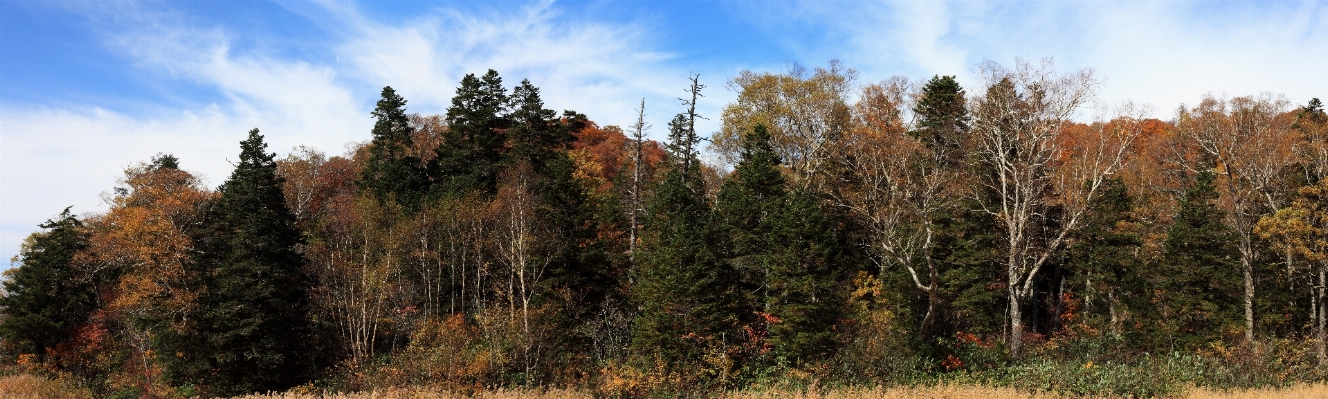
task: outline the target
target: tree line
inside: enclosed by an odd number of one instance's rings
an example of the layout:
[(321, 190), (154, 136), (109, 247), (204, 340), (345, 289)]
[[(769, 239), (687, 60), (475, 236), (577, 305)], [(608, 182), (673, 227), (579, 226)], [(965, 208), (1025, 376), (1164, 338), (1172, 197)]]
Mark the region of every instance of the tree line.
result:
[(515, 386), (582, 386), (631, 396), (662, 388), (691, 392), (729, 388), (786, 375), (888, 380), (902, 373), (944, 373), (1051, 355), (1078, 342), (1105, 342), (1120, 353), (1257, 353), (1290, 341), (1325, 363), (1328, 265), (1328, 119), (1318, 98), (1296, 107), (1280, 96), (1206, 97), (1162, 121), (1134, 104), (1092, 107), (1101, 82), (1090, 69), (1059, 73), (1050, 61), (981, 64), (977, 86), (966, 89), (951, 75), (860, 84), (856, 72), (836, 62), (810, 71), (797, 65), (781, 73), (744, 71), (726, 83), (739, 95), (717, 115), (723, 128), (707, 137), (696, 130), (696, 103), (708, 88), (693, 74), (662, 142), (650, 140), (644, 100), (630, 126), (600, 126), (579, 112), (546, 110), (539, 89), (525, 79), (509, 90), (496, 71), (464, 76), (445, 115), (409, 114), (406, 100), (386, 86), (373, 112), (372, 140), (336, 157), (300, 146), (282, 159), (269, 152), (259, 129), (249, 132), (232, 175), (217, 189), (206, 187), (169, 154), (130, 167), (108, 197), (109, 211), (77, 217), (67, 209), (25, 240), (0, 296), (0, 350), (20, 367), (72, 377), (102, 395), (154, 397), (235, 395), (311, 385), (335, 390), (397, 385), (442, 385), (462, 390)]

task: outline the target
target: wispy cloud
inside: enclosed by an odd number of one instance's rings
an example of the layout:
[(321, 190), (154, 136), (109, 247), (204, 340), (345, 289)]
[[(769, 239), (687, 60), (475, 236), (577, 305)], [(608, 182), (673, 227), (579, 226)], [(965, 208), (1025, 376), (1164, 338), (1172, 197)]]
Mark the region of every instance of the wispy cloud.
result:
[[(859, 70), (865, 83), (901, 74), (916, 79), (954, 73), (975, 92), (973, 67), (986, 59), (1009, 64), (1016, 58), (1055, 57), (1061, 69), (1094, 68), (1106, 79), (1100, 98), (1108, 104), (1128, 100), (1154, 104), (1164, 118), (1180, 103), (1194, 104), (1203, 93), (1242, 95), (1271, 90), (1301, 104), (1328, 86), (1328, 39), (1328, 4), (1321, 2), (1184, 2), (1156, 0), (1127, 2), (967, 1), (941, 2), (725, 2), (720, 15), (705, 21), (728, 26), (689, 25), (692, 14), (680, 11), (667, 18), (652, 16), (649, 7), (631, 8), (641, 20), (587, 13), (576, 5), (541, 2), (428, 6), (409, 2), (392, 4), (415, 9), (389, 17), (376, 3), (298, 2), (269, 7), (292, 18), (272, 25), (299, 24), (298, 32), (261, 25), (238, 27), (239, 19), (191, 14), (193, 4), (55, 2), (53, 6), (96, 31), (100, 46), (124, 58), (116, 61), (142, 93), (131, 96), (99, 91), (81, 103), (22, 103), (0, 98), (0, 256), (9, 257), (35, 225), (70, 204), (83, 213), (102, 208), (97, 193), (112, 188), (123, 167), (162, 151), (179, 155), (185, 167), (217, 184), (229, 174), (237, 143), (251, 127), (262, 128), (278, 153), (300, 143), (338, 154), (347, 142), (367, 140), (372, 121), (368, 114), (382, 86), (392, 85), (410, 101), (411, 112), (443, 113), (461, 76), (496, 68), (510, 85), (526, 77), (542, 89), (549, 109), (576, 109), (603, 124), (626, 124), (635, 118), (633, 109), (644, 96), (657, 138), (678, 106), (688, 72), (698, 72), (711, 87), (699, 107), (710, 118), (700, 127), (704, 132), (717, 129), (721, 107), (736, 94), (723, 89), (725, 80), (743, 68), (779, 70), (781, 60), (819, 65), (834, 57)], [(671, 40), (672, 25), (685, 25), (689, 39), (755, 29), (754, 43), (720, 41), (727, 46), (746, 46), (742, 54), (770, 55), (762, 60), (725, 59), (712, 47), (704, 65), (687, 65), (690, 44)]]
[(1018, 57), (1030, 59), (1054, 56), (1062, 69), (1094, 68), (1105, 81), (1100, 99), (1113, 103), (1128, 100), (1152, 104), (1168, 114), (1182, 103), (1194, 104), (1204, 93), (1246, 95), (1267, 91), (1286, 94), (1298, 103), (1315, 96), (1325, 96), (1321, 89), (1328, 86), (1328, 75), (1311, 73), (1328, 67), (1328, 6), (1321, 2), (1188, 2), (1166, 1), (1089, 2), (1005, 1), (955, 1), (951, 2), (823, 3), (798, 9), (798, 17), (842, 33), (850, 39), (836, 48), (848, 65), (861, 69), (864, 79), (880, 79), (897, 74), (923, 79), (934, 74), (956, 74), (965, 84), (976, 84), (972, 68), (986, 59), (1008, 64)]
[[(124, 167), (163, 151), (179, 156), (185, 168), (203, 175), (214, 185), (227, 177), (239, 139), (252, 127), (263, 129), (273, 150), (281, 152), (299, 143), (339, 154), (346, 142), (366, 140), (372, 121), (368, 115), (380, 87), (391, 84), (408, 98), (413, 112), (438, 113), (446, 109), (461, 75), (496, 69), (512, 84), (525, 77), (541, 88), (549, 108), (578, 110), (605, 124), (626, 124), (642, 96), (648, 98), (651, 114), (662, 122), (676, 105), (687, 71), (668, 64), (670, 54), (653, 49), (649, 27), (566, 17), (549, 2), (508, 9), (464, 13), (444, 8), (402, 21), (383, 21), (366, 17), (351, 4), (296, 5), (305, 17), (332, 21), (315, 41), (333, 54), (325, 59), (300, 58), (233, 44), (253, 40), (223, 25), (207, 25), (175, 12), (120, 5), (95, 8), (89, 19), (106, 35), (106, 46), (127, 56), (140, 75), (163, 80), (162, 87), (188, 83), (216, 93), (215, 99), (190, 107), (198, 98), (167, 91), (161, 97), (185, 99), (178, 104), (156, 102), (147, 114), (115, 111), (117, 104), (48, 105), (38, 104), (6, 104), (0, 111), (4, 123), (0, 225), (0, 254), (13, 256), (23, 236), (66, 205), (75, 205), (77, 213), (103, 209), (99, 194), (111, 188)], [(720, 98), (703, 104), (717, 115)]]

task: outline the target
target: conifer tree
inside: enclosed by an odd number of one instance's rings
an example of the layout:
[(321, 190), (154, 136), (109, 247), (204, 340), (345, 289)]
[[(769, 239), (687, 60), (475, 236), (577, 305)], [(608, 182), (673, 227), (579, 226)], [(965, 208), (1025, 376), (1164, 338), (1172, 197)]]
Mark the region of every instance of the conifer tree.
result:
[(412, 147), (412, 128), (405, 112), (406, 100), (400, 96), (390, 86), (382, 88), (382, 96), (372, 114), (377, 120), (373, 129), (373, 140), (370, 147), (370, 155), (356, 182), (360, 189), (369, 193), (380, 201), (393, 200), (409, 209), (414, 209), (429, 187), (429, 181), (419, 157), (409, 154), (408, 149)]
[(822, 210), (816, 196), (805, 190), (787, 191), (785, 178), (779, 168), (781, 161), (770, 142), (770, 136), (764, 125), (756, 125), (751, 133), (743, 135), (739, 162), (717, 195), (715, 215), (728, 238), (730, 262), (738, 267), (751, 302), (759, 304), (768, 317), (770, 340), (777, 355), (795, 363), (818, 360), (829, 353), (834, 345), (833, 327), (841, 314), (842, 300), (836, 293), (837, 272), (835, 228)]
[(1123, 181), (1119, 177), (1105, 180), (1100, 195), (1092, 200), (1092, 210), (1086, 215), (1084, 227), (1077, 234), (1078, 241), (1068, 248), (1068, 264), (1075, 275), (1070, 287), (1084, 302), (1084, 311), (1094, 313), (1089, 317), (1113, 331), (1119, 332), (1123, 306), (1127, 299), (1133, 300), (1133, 295), (1139, 294), (1137, 262), (1142, 241), (1138, 234), (1129, 230), (1133, 202)]
[(0, 335), (16, 354), (32, 354), (43, 361), (48, 350), (67, 340), (97, 306), (95, 285), (80, 276), (73, 266), (74, 255), (88, 246), (88, 239), (80, 220), (66, 209), (55, 219), (49, 220), (39, 225), (44, 231), (31, 234), (23, 244), (18, 258), (20, 262), (17, 268), (5, 273), (4, 295), (0, 297), (0, 311), (5, 315), (0, 320)]
[(995, 334), (1003, 330), (1006, 295), (1001, 284), (1004, 278), (999, 267), (1002, 257), (1000, 232), (996, 219), (984, 212), (976, 201), (970, 200), (962, 203), (954, 209), (939, 216), (936, 222), (940, 232), (936, 252), (942, 270), (940, 274), (940, 295), (944, 300), (945, 311), (938, 321), (953, 331), (960, 331), (973, 334)]
[(1165, 253), (1152, 280), (1163, 297), (1154, 299), (1160, 306), (1160, 314), (1156, 315), (1161, 325), (1164, 343), (1175, 349), (1192, 349), (1220, 339), (1223, 327), (1241, 322), (1240, 303), (1242, 285), (1234, 242), (1234, 233), (1223, 222), (1223, 213), (1214, 203), (1218, 198), (1212, 171), (1204, 170), (1197, 175), (1195, 180), (1187, 190), (1165, 241)]
[(203, 252), (198, 261), (203, 289), (199, 300), (200, 310), (192, 324), (194, 328), (175, 341), (176, 350), (160, 355), (170, 368), (167, 372), (179, 383), (191, 383), (205, 388), (210, 394), (231, 395), (284, 389), (301, 383), (311, 369), (305, 343), (309, 335), (308, 280), (301, 270), (303, 259), (295, 249), (303, 240), (294, 225), (295, 219), (286, 206), (273, 154), (265, 152), (267, 145), (256, 128), (241, 145), (240, 161), (230, 178), (220, 187), (220, 196), (206, 213), (207, 227), (199, 246)]
[(495, 194), (502, 160), (505, 153), (506, 136), (504, 132), (512, 124), (506, 114), (509, 103), (509, 97), (496, 70), (490, 70), (478, 79), (474, 74), (468, 74), (462, 79), (446, 115), (448, 128), (430, 168), (434, 177), (434, 190), (445, 196), (458, 196), (477, 190), (486, 194)]
[(737, 288), (739, 279), (735, 270), (723, 260), (722, 235), (716, 227), (706, 198), (704, 183), (691, 146), (685, 118), (680, 115), (670, 126), (670, 152), (672, 167), (648, 205), (649, 218), (646, 224), (632, 296), (639, 310), (633, 330), (632, 350), (638, 360), (647, 364), (662, 362), (677, 372), (683, 361), (700, 359), (706, 352), (737, 341), (739, 325), (751, 312)]
[(558, 120), (555, 112), (545, 108), (538, 89), (527, 80), (524, 80), (513, 90), (509, 107), (512, 111), (507, 117), (512, 126), (506, 134), (512, 152), (506, 158), (511, 160), (507, 163), (522, 162), (527, 163), (538, 172), (544, 172), (544, 167), (556, 154), (564, 150), (573, 139), (571, 132)]
[(599, 228), (605, 214), (616, 214), (615, 210), (605, 208), (604, 203), (593, 198), (576, 176), (576, 165), (567, 153), (574, 138), (572, 133), (586, 127), (589, 122), (585, 115), (566, 110), (560, 119), (555, 112), (544, 108), (538, 89), (526, 79), (513, 90), (508, 118), (511, 124), (507, 134), (509, 152), (504, 157), (502, 163), (507, 170), (526, 169), (533, 171), (538, 201), (537, 216), (544, 226), (550, 227), (553, 251), (548, 254), (547, 266), (536, 303), (541, 305), (552, 299), (562, 299), (563, 309), (553, 318), (558, 330), (567, 332), (555, 338), (558, 349), (552, 354), (565, 360), (582, 357), (590, 348), (590, 340), (577, 330), (589, 320), (616, 288), (616, 281), (611, 271), (611, 259), (605, 238), (600, 236)]
[(771, 248), (768, 263), (768, 290), (764, 301), (769, 314), (779, 321), (770, 326), (770, 339), (776, 353), (798, 366), (825, 359), (834, 351), (837, 341), (835, 326), (843, 314), (844, 297), (838, 283), (843, 276), (841, 248), (836, 226), (822, 207), (823, 202), (810, 188), (795, 189), (770, 217), (767, 247)]
[(913, 109), (917, 119), (917, 126), (909, 133), (922, 140), (933, 155), (933, 159), (942, 163), (936, 167), (945, 168), (957, 167), (963, 156), (962, 145), (969, 128), (970, 119), (966, 107), (965, 92), (953, 76), (933, 76), (922, 89), (917, 103)]
[(729, 239), (731, 260), (742, 274), (744, 283), (757, 303), (762, 302), (767, 284), (767, 263), (774, 246), (785, 245), (778, 242), (772, 242), (771, 231), (774, 216), (787, 199), (786, 182), (779, 168), (781, 161), (770, 144), (770, 137), (765, 126), (757, 124), (751, 132), (742, 136), (742, 146), (739, 163), (717, 193), (715, 213)]

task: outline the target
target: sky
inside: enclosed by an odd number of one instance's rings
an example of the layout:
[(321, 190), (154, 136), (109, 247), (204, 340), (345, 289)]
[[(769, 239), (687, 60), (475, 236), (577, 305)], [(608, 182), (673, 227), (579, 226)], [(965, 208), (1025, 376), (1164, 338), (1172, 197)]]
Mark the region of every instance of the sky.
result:
[(814, 1), (439, 1), (312, 2), (243, 0), (170, 2), (140, 1), (0, 0), (0, 256), (7, 260), (17, 254), (23, 239), (66, 207), (83, 216), (106, 211), (106, 198), (125, 168), (164, 152), (179, 157), (181, 166), (214, 187), (225, 181), (238, 157), (238, 144), (251, 128), (259, 128), (279, 157), (300, 144), (337, 156), (351, 143), (369, 141), (373, 118), (369, 115), (383, 86), (390, 86), (408, 100), (408, 112), (443, 114), (462, 76), (496, 69), (509, 87), (526, 78), (541, 89), (547, 108), (582, 112), (601, 125), (630, 125), (643, 98), (654, 138), (663, 137), (667, 119), (684, 109), (679, 102), (689, 74), (698, 74), (706, 88), (699, 106), (702, 133), (718, 130), (720, 109), (737, 95), (726, 82), (742, 70), (782, 73), (795, 63), (814, 69), (836, 59), (858, 71), (859, 85), (901, 76), (921, 81), (934, 75), (953, 75), (972, 92), (979, 92), (976, 67), (987, 60), (1010, 66), (1017, 60), (1053, 59), (1059, 72), (1091, 68), (1101, 81), (1094, 109), (1129, 101), (1152, 107), (1155, 118), (1170, 119), (1183, 104), (1196, 104), (1203, 96), (1282, 95), (1295, 105), (1328, 95), (1328, 1), (1222, 1)]

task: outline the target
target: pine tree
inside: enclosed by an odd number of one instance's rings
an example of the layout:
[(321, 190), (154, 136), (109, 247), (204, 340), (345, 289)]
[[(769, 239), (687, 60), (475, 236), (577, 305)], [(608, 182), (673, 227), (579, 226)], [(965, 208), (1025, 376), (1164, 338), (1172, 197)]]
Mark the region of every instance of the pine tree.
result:
[(407, 150), (412, 147), (412, 128), (405, 112), (406, 100), (400, 96), (390, 86), (383, 88), (381, 98), (372, 114), (377, 120), (373, 129), (373, 140), (370, 147), (370, 155), (356, 182), (360, 189), (369, 193), (381, 201), (393, 200), (409, 209), (415, 209), (429, 187), (429, 180), (420, 158), (409, 154)]
[(835, 326), (843, 314), (844, 292), (838, 285), (843, 276), (841, 249), (836, 227), (822, 207), (823, 202), (810, 189), (804, 188), (790, 193), (788, 197), (770, 217), (767, 246), (770, 250), (768, 265), (768, 289), (765, 301), (768, 313), (779, 320), (770, 327), (770, 340), (777, 355), (784, 357), (797, 366), (825, 359), (833, 352), (837, 344)]
[[(945, 311), (939, 321), (953, 331), (960, 331), (973, 334), (995, 334), (1003, 330), (1006, 295), (1003, 284), (1004, 276), (1000, 267), (1002, 259), (1000, 228), (994, 217), (984, 211), (976, 201), (970, 200), (939, 216), (937, 222), (940, 231), (936, 251), (942, 270), (940, 277), (940, 296), (945, 299)], [(900, 281), (906, 286), (912, 285), (911, 281)]]
[(201, 310), (193, 323), (194, 328), (175, 341), (178, 350), (160, 356), (170, 367), (169, 374), (179, 383), (193, 383), (213, 394), (232, 395), (289, 388), (302, 382), (310, 370), (310, 353), (304, 349), (310, 330), (308, 295), (309, 281), (301, 270), (303, 260), (296, 250), (302, 239), (284, 200), (273, 154), (265, 152), (267, 145), (255, 128), (241, 144), (240, 162), (230, 177), (220, 188), (220, 196), (206, 213), (207, 232), (199, 246), (203, 252), (199, 259), (203, 292), (198, 300)]
[(743, 135), (739, 162), (717, 195), (715, 214), (730, 247), (726, 252), (742, 276), (744, 289), (769, 317), (767, 327), (775, 354), (795, 363), (814, 361), (828, 355), (834, 346), (835, 336), (833, 327), (840, 317), (843, 301), (837, 294), (836, 229), (822, 210), (815, 196), (804, 189), (789, 193), (785, 187), (786, 181), (779, 167), (781, 160), (772, 147), (767, 129), (758, 124), (750, 133)]
[(511, 112), (507, 117), (512, 126), (506, 134), (511, 152), (507, 157), (508, 163), (525, 162), (537, 171), (543, 172), (545, 165), (549, 163), (556, 154), (563, 151), (573, 139), (572, 133), (558, 120), (554, 111), (545, 108), (538, 88), (533, 86), (528, 80), (523, 80), (512, 92), (510, 108)]
[(26, 239), (19, 253), (20, 265), (6, 274), (7, 279), (3, 282), (5, 295), (0, 296), (0, 310), (5, 315), (0, 320), (0, 336), (17, 354), (33, 354), (43, 361), (48, 350), (67, 340), (97, 307), (95, 286), (78, 274), (73, 264), (74, 256), (88, 246), (88, 239), (81, 222), (66, 208), (56, 219), (47, 221), (39, 225), (44, 231), (34, 233)]
[(599, 234), (604, 215), (618, 213), (592, 196), (576, 176), (576, 166), (568, 153), (575, 132), (586, 127), (589, 122), (585, 115), (566, 110), (560, 119), (555, 112), (544, 108), (538, 89), (524, 79), (513, 91), (508, 118), (512, 125), (507, 134), (509, 152), (504, 157), (502, 163), (509, 171), (525, 168), (533, 172), (538, 200), (537, 219), (551, 230), (554, 251), (550, 252), (536, 304), (543, 305), (558, 299), (563, 307), (553, 318), (558, 330), (566, 332), (555, 339), (557, 350), (551, 352), (552, 357), (561, 358), (549, 364), (563, 363), (582, 358), (591, 348), (590, 339), (579, 332), (580, 328), (593, 317), (606, 299), (615, 294), (617, 282), (612, 273), (612, 262), (606, 239)]
[(1096, 324), (1118, 332), (1123, 305), (1140, 293), (1137, 264), (1142, 241), (1138, 234), (1129, 230), (1133, 203), (1126, 186), (1120, 178), (1107, 179), (1100, 189), (1101, 194), (1092, 201), (1092, 211), (1086, 215), (1083, 227), (1077, 234), (1077, 241), (1068, 248), (1068, 264), (1074, 274), (1070, 287), (1083, 302), (1083, 309)]
[(1233, 233), (1223, 222), (1223, 212), (1214, 204), (1218, 197), (1214, 182), (1214, 174), (1207, 169), (1198, 174), (1187, 191), (1165, 241), (1165, 252), (1152, 282), (1162, 297), (1152, 298), (1160, 313), (1155, 315), (1162, 329), (1159, 338), (1174, 349), (1192, 349), (1220, 339), (1223, 328), (1229, 324), (1238, 325), (1241, 321), (1241, 309), (1242, 285)]
[(458, 197), (472, 191), (478, 191), (490, 195), (496, 192), (498, 177), (506, 150), (506, 129), (512, 125), (506, 114), (509, 103), (508, 95), (497, 72), (491, 69), (482, 77), (478, 78), (473, 74), (468, 74), (462, 79), (446, 115), (448, 128), (430, 168), (434, 177), (435, 192), (444, 196)]
[(961, 146), (969, 128), (970, 118), (967, 111), (964, 91), (953, 76), (935, 76), (923, 86), (918, 102), (913, 109), (918, 122), (916, 128), (909, 133), (919, 138), (943, 164), (938, 167), (955, 167), (962, 160), (963, 152)]
[(745, 287), (752, 294), (754, 302), (762, 302), (767, 284), (767, 263), (774, 246), (785, 245), (778, 242), (772, 242), (770, 235), (774, 216), (787, 199), (786, 181), (779, 168), (781, 161), (770, 143), (770, 137), (764, 125), (757, 125), (752, 132), (742, 136), (741, 157), (733, 172), (721, 187), (716, 197), (715, 213), (729, 239), (731, 261), (742, 274)]
[(699, 168), (689, 144), (683, 142), (688, 136), (685, 123), (675, 123), (670, 124), (673, 140), (670, 146), (673, 157), (694, 157), (689, 160), (672, 159), (673, 165), (648, 205), (649, 217), (646, 224), (632, 296), (639, 309), (632, 340), (632, 350), (638, 360), (647, 364), (662, 362), (673, 371), (692, 372), (681, 368), (688, 361), (698, 360), (709, 351), (714, 351), (738, 341), (739, 326), (751, 313), (738, 287), (739, 278), (735, 270), (723, 260), (722, 235), (712, 218)]

